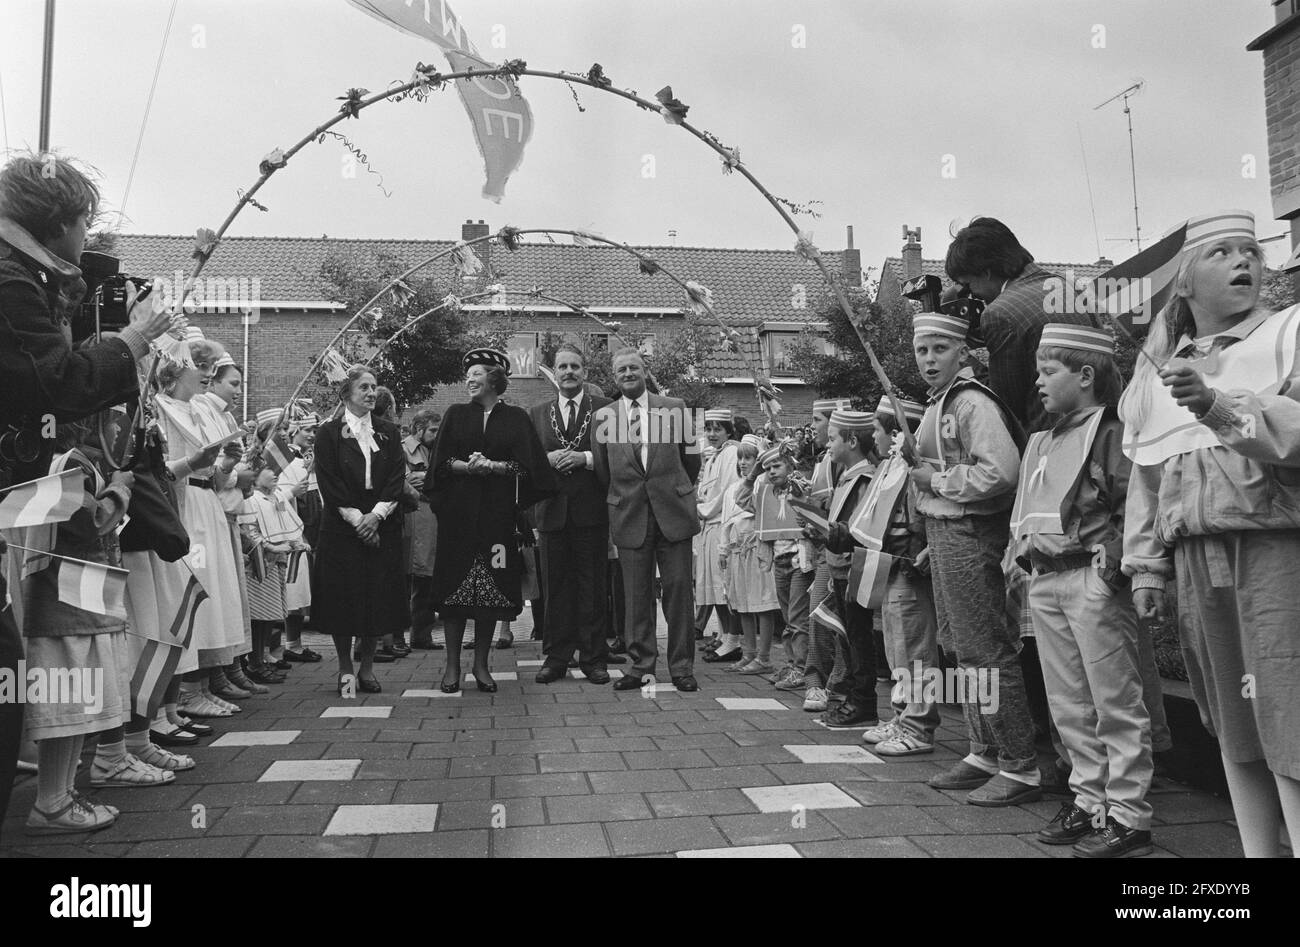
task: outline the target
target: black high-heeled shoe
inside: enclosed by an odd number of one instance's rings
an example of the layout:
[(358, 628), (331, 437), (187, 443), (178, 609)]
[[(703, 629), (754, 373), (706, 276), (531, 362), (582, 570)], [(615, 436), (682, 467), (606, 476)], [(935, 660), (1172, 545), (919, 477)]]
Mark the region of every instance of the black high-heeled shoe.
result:
[(460, 686), (459, 675), (457, 679), (449, 683), (444, 679), (440, 684), (440, 688), (443, 693), (449, 694), (453, 694), (460, 691)]
[(498, 686), (496, 682), (486, 684), (480, 681), (476, 674), (472, 674), (474, 680), (478, 691), (485, 693), (496, 693), (498, 690)]
[(381, 686), (376, 678), (365, 679), (358, 676), (357, 681), (357, 689), (364, 693), (381, 693)]

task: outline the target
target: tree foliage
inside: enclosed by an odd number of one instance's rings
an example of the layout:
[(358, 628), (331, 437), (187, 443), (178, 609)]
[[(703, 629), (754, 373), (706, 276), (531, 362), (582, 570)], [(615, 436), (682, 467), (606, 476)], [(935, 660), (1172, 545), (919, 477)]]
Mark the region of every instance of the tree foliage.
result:
[[(808, 330), (788, 349), (795, 372), (823, 397), (851, 397), (856, 408), (873, 411), (884, 392), (857, 334), (833, 296), (827, 293), (814, 304), (814, 319), (827, 323), (825, 336)], [(905, 398), (925, 401), (925, 387), (918, 374), (912, 352), (911, 310), (906, 301), (884, 310), (864, 289), (849, 289), (856, 322), (863, 330), (891, 381)], [(821, 337), (832, 346), (832, 354), (823, 354)]]

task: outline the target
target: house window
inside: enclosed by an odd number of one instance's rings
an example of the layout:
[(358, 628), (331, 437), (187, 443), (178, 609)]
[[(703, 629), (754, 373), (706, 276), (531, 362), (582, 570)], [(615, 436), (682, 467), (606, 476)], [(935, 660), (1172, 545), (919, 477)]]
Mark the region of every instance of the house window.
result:
[[(770, 371), (776, 374), (794, 374), (796, 369), (791, 360), (790, 351), (796, 341), (803, 337), (805, 333), (794, 331), (764, 331), (762, 335), (762, 347), (764, 356)], [(814, 351), (824, 355), (834, 355), (837, 350), (826, 338), (813, 334)]]
[(610, 337), (608, 333), (590, 333), (588, 336), (588, 343), (589, 351), (593, 353), (608, 350)]
[(514, 334), (507, 345), (507, 353), (511, 362), (511, 369), (513, 374), (528, 377), (535, 375), (539, 359), (537, 332), (532, 332)]

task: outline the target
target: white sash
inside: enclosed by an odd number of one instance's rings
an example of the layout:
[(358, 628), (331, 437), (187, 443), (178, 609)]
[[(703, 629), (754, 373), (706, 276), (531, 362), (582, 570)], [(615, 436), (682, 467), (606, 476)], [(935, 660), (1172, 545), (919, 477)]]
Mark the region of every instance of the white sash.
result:
[[(1218, 364), (1214, 372), (1202, 369), (1206, 384), (1221, 391), (1246, 390), (1260, 395), (1275, 394), (1292, 372), (1295, 364), (1297, 326), (1300, 319), (1300, 304), (1273, 314), (1264, 320), (1245, 338), (1218, 351)], [(1222, 446), (1220, 440), (1211, 429), (1197, 420), (1188, 409), (1177, 404), (1168, 388), (1154, 375), (1150, 380), (1150, 407), (1140, 430), (1125, 425), (1123, 451), (1133, 463), (1142, 466), (1157, 466), (1172, 457), (1200, 449)], [(1180, 351), (1190, 340), (1183, 338), (1174, 351)]]

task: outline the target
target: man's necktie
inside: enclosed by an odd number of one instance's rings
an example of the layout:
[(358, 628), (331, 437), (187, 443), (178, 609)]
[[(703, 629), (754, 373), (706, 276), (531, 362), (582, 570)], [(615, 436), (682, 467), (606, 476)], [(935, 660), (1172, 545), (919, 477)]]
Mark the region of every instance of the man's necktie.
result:
[(565, 434), (566, 439), (573, 440), (576, 430), (576, 407), (574, 399), (569, 399), (567, 403), (567, 412)]
[(640, 408), (638, 403), (634, 401), (631, 405), (629, 413), (629, 440), (633, 447), (637, 448), (639, 457), (639, 449), (642, 442)]

